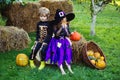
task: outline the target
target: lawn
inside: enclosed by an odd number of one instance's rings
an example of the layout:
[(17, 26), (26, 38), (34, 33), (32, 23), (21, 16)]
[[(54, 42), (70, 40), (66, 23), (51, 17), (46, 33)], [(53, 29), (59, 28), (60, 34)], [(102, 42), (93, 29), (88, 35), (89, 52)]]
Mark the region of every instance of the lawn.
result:
[(114, 6), (110, 5), (107, 6), (103, 11), (99, 13), (97, 17), (96, 28), (96, 34), (95, 36), (91, 36), (89, 35), (90, 31), (91, 18), (90, 16), (89, 5), (85, 3), (80, 4), (74, 3), (74, 10), (76, 17), (71, 23), (70, 25), (71, 27), (71, 31), (73, 31), (75, 30), (82, 34), (88, 42), (89, 41), (91, 40), (98, 44), (103, 51), (106, 57), (107, 61), (107, 67), (103, 70), (101, 70), (93, 69), (87, 66), (82, 63), (76, 64), (72, 64), (72, 68), (74, 72), (74, 74), (70, 74), (65, 66), (65, 70), (67, 73), (66, 75), (62, 76), (58, 67), (54, 66), (47, 66), (41, 71), (39, 71), (36, 67), (35, 69), (31, 69), (29, 66), (23, 67), (17, 66), (15, 61), (16, 57), (16, 55), (20, 53), (24, 53), (28, 55), (28, 57), (32, 49), (30, 49), (33, 44), (33, 42), (35, 39), (35, 33), (29, 33), (30, 39), (31, 37), (32, 42), (29, 46), (29, 47), (23, 50), (17, 51), (13, 50), (8, 52), (2, 53), (0, 53), (0, 80), (120, 80), (120, 75), (119, 77), (120, 71), (120, 62), (119, 64), (120, 58), (120, 36), (120, 32), (119, 34), (120, 28), (120, 13), (115, 10), (116, 9)]

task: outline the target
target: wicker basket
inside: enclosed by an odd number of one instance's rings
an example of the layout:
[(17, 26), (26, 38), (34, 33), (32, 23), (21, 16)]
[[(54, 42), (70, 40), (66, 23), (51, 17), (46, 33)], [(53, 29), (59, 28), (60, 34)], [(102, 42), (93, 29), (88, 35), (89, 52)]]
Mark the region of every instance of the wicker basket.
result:
[(100, 68), (95, 65), (93, 65), (90, 61), (90, 60), (87, 55), (87, 51), (90, 50), (94, 51), (95, 52), (99, 52), (101, 56), (103, 56), (105, 59), (104, 60), (106, 64), (106, 58), (102, 51), (97, 44), (92, 41), (90, 41), (88, 42), (84, 45), (82, 49), (82, 53), (83, 61), (89, 66), (93, 68), (102, 69), (106, 68), (104, 67), (105, 68)]

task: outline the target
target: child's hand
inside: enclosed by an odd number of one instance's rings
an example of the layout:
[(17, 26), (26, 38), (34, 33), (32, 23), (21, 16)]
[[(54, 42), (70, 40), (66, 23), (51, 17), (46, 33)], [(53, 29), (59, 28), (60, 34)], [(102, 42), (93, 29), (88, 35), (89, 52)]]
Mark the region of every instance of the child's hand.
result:
[(42, 44), (43, 46), (48, 44), (44, 42)]

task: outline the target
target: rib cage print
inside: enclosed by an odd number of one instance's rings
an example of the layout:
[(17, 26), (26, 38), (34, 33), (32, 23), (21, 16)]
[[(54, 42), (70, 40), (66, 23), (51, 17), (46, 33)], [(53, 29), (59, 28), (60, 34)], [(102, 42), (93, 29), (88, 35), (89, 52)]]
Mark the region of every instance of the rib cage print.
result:
[(42, 42), (43, 42), (43, 41), (47, 35), (47, 28), (49, 27), (45, 26), (40, 26), (42, 25), (39, 26), (40, 30), (40, 37), (39, 41)]

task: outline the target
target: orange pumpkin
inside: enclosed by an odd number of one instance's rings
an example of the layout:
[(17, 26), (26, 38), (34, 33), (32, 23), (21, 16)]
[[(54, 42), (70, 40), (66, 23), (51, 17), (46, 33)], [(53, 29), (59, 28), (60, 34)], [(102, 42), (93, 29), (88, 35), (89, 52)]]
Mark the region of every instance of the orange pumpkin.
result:
[(28, 65), (28, 58), (26, 54), (20, 53), (22, 54), (18, 54), (16, 58), (16, 64), (20, 66), (24, 66)]
[(96, 58), (100, 58), (100, 56), (101, 56), (99, 52), (95, 52), (94, 55)]
[(72, 41), (79, 41), (81, 39), (81, 35), (77, 32), (75, 31), (71, 33), (70, 38)]

